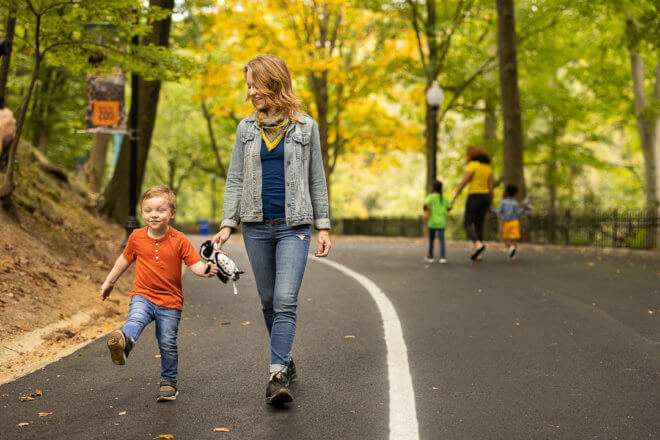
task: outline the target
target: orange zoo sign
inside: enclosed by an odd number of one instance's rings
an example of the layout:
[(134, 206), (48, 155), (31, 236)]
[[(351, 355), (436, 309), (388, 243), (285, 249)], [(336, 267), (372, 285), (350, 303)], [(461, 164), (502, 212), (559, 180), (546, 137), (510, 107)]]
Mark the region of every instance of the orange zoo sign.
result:
[(93, 125), (106, 126), (116, 126), (119, 122), (119, 102), (115, 101), (94, 101), (92, 119)]

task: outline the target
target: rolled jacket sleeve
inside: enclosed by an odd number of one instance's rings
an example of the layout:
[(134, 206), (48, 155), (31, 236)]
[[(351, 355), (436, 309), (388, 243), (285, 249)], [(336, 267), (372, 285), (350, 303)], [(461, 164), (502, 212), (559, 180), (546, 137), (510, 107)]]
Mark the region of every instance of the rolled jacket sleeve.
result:
[(220, 228), (227, 226), (235, 230), (238, 226), (240, 222), (240, 214), (243, 185), (243, 175), (244, 157), (242, 137), (244, 126), (242, 121), (237, 128), (230, 164), (227, 174), (223, 207), (223, 215)]
[(309, 177), (309, 188), (313, 212), (314, 226), (317, 230), (324, 229), (331, 229), (329, 214), (329, 207), (327, 186), (325, 176), (318, 126), (315, 120), (313, 124), (310, 142), (311, 148), (310, 154)]

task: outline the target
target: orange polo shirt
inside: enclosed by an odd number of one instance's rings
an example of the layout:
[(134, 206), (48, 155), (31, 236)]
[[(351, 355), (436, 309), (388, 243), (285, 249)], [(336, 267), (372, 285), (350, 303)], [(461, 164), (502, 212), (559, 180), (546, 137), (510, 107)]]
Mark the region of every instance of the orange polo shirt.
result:
[(136, 261), (136, 274), (131, 295), (140, 295), (157, 305), (182, 310), (183, 302), (181, 274), (182, 276), (181, 263), (182, 259), (188, 267), (201, 259), (186, 236), (170, 226), (165, 236), (159, 239), (155, 239), (148, 236), (146, 227), (134, 230), (129, 237), (127, 245), (123, 252), (124, 257), (130, 262)]

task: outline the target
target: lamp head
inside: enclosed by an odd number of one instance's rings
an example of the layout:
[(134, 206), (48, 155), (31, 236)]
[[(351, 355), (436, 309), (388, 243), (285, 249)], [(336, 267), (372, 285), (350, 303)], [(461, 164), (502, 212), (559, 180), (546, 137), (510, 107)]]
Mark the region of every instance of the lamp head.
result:
[(436, 109), (442, 105), (444, 98), (444, 93), (438, 84), (437, 80), (434, 80), (431, 85), (426, 92), (426, 99), (429, 106)]

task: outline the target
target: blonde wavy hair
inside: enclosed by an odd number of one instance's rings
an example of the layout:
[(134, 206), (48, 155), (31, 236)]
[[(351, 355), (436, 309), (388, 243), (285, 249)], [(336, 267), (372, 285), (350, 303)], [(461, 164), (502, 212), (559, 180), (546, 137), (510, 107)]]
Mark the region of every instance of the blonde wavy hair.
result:
[[(266, 54), (260, 54), (249, 61), (243, 70), (245, 76), (250, 71), (256, 87), (264, 97), (267, 107), (274, 107), (277, 112), (286, 113), (290, 120), (296, 121), (295, 114), (301, 111), (302, 107), (302, 100), (297, 96), (293, 90), (291, 75), (284, 61), (280, 58), (274, 55)], [(249, 96), (246, 96), (246, 100), (249, 100)]]

